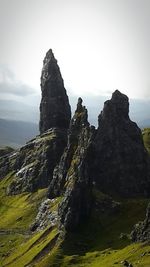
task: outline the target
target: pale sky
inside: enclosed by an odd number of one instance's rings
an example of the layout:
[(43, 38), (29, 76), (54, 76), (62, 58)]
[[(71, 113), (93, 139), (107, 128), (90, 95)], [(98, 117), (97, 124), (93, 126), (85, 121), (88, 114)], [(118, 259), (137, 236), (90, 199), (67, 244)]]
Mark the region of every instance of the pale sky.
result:
[(47, 51), (52, 48), (56, 58), (57, 58), (68, 94), (80, 96), (110, 95), (116, 89), (118, 89), (132, 98), (150, 99), (150, 0), (0, 0), (0, 98), (19, 98), (23, 100), (34, 101), (33, 94), (40, 94), (40, 77), (44, 57)]

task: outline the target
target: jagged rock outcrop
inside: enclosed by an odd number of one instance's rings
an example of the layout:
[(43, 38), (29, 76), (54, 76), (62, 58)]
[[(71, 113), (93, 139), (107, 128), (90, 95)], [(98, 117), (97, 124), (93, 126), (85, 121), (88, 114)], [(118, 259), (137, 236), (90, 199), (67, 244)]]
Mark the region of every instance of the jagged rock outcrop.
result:
[(70, 123), (71, 111), (68, 99), (59, 67), (51, 49), (47, 53), (44, 61), (41, 78), (41, 82), (42, 98), (40, 106), (40, 133), (41, 135), (30, 141), (24, 146), (21, 149), (4, 156), (0, 158), (0, 178), (2, 178), (10, 172), (14, 172), (14, 178), (7, 191), (8, 194), (16, 194), (27, 191), (32, 192), (40, 188), (44, 188), (48, 186), (52, 178), (53, 170), (58, 163), (67, 143), (67, 130)]
[(59, 161), (64, 149), (66, 145), (67, 140), (66, 136), (67, 136), (66, 132), (59, 129), (53, 128), (41, 135), (30, 141), (16, 153), (6, 158), (5, 161), (7, 161), (7, 172), (5, 172), (5, 175), (11, 171), (14, 171), (13, 179), (7, 190), (7, 194), (18, 194), (25, 191), (32, 192), (40, 188), (44, 188), (48, 186), (52, 177), (53, 170), (56, 165)]
[(98, 121), (99, 123), (96, 137), (94, 141), (95, 145), (95, 156), (92, 163), (92, 176), (97, 188), (106, 194), (115, 195), (119, 195), (123, 197), (148, 196), (150, 193), (149, 162), (149, 158), (147, 152), (144, 147), (141, 132), (136, 123), (132, 122), (129, 117), (129, 106), (128, 97), (117, 90), (112, 94), (112, 98), (104, 103), (104, 108), (99, 117)]
[(92, 195), (91, 193), (92, 189), (92, 181), (90, 178), (89, 162), (90, 158), (90, 147), (91, 141), (95, 132), (94, 127), (92, 128), (89, 124), (87, 120), (87, 112), (86, 108), (82, 104), (82, 100), (83, 99), (79, 98), (76, 111), (71, 121), (70, 129), (69, 130), (68, 143), (63, 155), (62, 156), (59, 165), (55, 169), (53, 175), (53, 179), (51, 182), (49, 189), (49, 197), (52, 198), (64, 194), (62, 202), (59, 206), (58, 213), (60, 217), (61, 224), (68, 230), (72, 230), (77, 227), (78, 224), (89, 215), (90, 212)]
[[(77, 159), (77, 150), (78, 148), (78, 153), (80, 153), (79, 149), (85, 151), (89, 141), (90, 136), (92, 132), (92, 128), (90, 127), (88, 122), (87, 119), (87, 109), (83, 106), (82, 105), (82, 100), (80, 97), (78, 100), (77, 108), (73, 117), (71, 121), (70, 126), (68, 133), (68, 143), (61, 158), (60, 162), (56, 167), (53, 174), (53, 178), (50, 184), (48, 194), (49, 198), (57, 197), (58, 196), (65, 192), (65, 188), (64, 186), (67, 180), (69, 179), (73, 164), (77, 166), (78, 164)], [(83, 140), (79, 140), (81, 138), (81, 134)], [(79, 145), (79, 141), (80, 141), (81, 145), (80, 147)], [(84, 135), (89, 134), (89, 137)], [(82, 145), (81, 141), (84, 141)], [(70, 172), (68, 172), (69, 170), (70, 168)]]
[(38, 213), (36, 217), (34, 222), (32, 223), (31, 228), (30, 226), (31, 231), (37, 231), (45, 229), (48, 225), (55, 226), (58, 224), (58, 210), (56, 206), (58, 201), (56, 197), (55, 199), (47, 199), (42, 202), (39, 208)]
[(61, 75), (59, 67), (53, 53), (51, 49), (46, 53), (46, 54), (45, 58), (43, 62), (43, 66), (41, 78), (41, 85), (42, 97), (40, 107), (40, 122), (39, 126), (41, 134), (47, 130), (54, 127), (62, 129), (68, 129), (70, 123), (71, 115), (71, 111), (68, 98), (66, 91), (64, 87), (64, 83)]
[(146, 216), (145, 220), (136, 224), (134, 227), (133, 231), (131, 233), (131, 238), (133, 242), (141, 242), (150, 241), (150, 202), (147, 208), (146, 215)]
[(10, 147), (6, 146), (7, 147), (0, 147), (0, 157), (2, 157), (14, 152), (14, 149)]

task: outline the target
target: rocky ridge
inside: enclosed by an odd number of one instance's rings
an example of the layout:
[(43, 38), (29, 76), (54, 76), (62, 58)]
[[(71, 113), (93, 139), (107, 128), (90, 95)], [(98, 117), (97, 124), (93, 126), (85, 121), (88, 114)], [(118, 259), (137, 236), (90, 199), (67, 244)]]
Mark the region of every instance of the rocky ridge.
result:
[(27, 144), (17, 151), (13, 152), (15, 153), (8, 154), (4, 157), (0, 158), (0, 176), (1, 178), (5, 176), (10, 172), (13, 172), (13, 179), (7, 190), (7, 194), (11, 195), (18, 194), (24, 192), (33, 192), (40, 188), (44, 188), (48, 186), (52, 178), (53, 170), (57, 163), (58, 163), (67, 141), (66, 132), (60, 130), (55, 128), (49, 130), (43, 134), (28, 142)]
[(149, 207), (147, 207), (145, 220), (141, 222), (138, 222), (134, 227), (132, 232), (131, 233), (131, 238), (133, 242), (141, 242), (150, 241), (150, 202), (148, 206)]

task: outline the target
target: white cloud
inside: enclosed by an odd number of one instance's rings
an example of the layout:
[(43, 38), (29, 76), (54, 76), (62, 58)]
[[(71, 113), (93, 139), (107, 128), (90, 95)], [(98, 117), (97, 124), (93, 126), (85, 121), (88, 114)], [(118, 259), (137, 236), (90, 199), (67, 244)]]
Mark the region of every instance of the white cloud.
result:
[(32, 88), (29, 86), (16, 79), (15, 75), (14, 74), (10, 69), (5, 66), (0, 66), (0, 94), (9, 95), (13, 95), (17, 96), (22, 97), (30, 95), (35, 94), (35, 91), (36, 92), (34, 88)]
[[(12, 0), (0, 0), (1, 5), (0, 14), (0, 30), (1, 42), (0, 59), (1, 63), (6, 64), (14, 71), (22, 82), (15, 82), (15, 86), (10, 82), (14, 77), (7, 77), (7, 86), (0, 87), (1, 92), (3, 91), (16, 92), (16, 95), (30, 94), (30, 90), (35, 87), (39, 95), (40, 91), (40, 75), (42, 67), (42, 61), (48, 49), (52, 48), (57, 59), (65, 82), (65, 86), (71, 88), (70, 94), (83, 95), (106, 95), (108, 91), (112, 92), (117, 88), (124, 93), (133, 98), (150, 98), (150, 52), (149, 48), (150, 44), (150, 37), (149, 33), (150, 19), (149, 13), (150, 7), (150, 0), (86, 0), (54, 0), (32, 0), (28, 1)], [(22, 87), (23, 83), (31, 85), (29, 86)]]

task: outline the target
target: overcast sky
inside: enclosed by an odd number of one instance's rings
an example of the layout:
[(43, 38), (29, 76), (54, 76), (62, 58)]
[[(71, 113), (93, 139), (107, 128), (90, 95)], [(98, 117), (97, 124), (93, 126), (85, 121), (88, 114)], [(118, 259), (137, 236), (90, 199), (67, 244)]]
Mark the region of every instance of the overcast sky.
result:
[(40, 77), (44, 57), (47, 51), (52, 48), (61, 70), (65, 85), (69, 95), (75, 95), (80, 96), (89, 95), (109, 95), (117, 88), (130, 97), (135, 98), (146, 99), (150, 99), (150, 0), (0, 0), (0, 98), (7, 98), (20, 99), (20, 101), (33, 101), (33, 94), (40, 94)]

